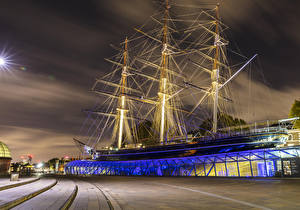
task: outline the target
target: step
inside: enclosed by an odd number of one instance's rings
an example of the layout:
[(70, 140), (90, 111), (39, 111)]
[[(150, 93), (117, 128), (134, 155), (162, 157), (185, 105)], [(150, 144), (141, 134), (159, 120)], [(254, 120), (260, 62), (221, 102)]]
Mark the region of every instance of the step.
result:
[(8, 209), (13, 207), (39, 194), (48, 190), (52, 187), (57, 183), (56, 179), (50, 178), (52, 179), (41, 179), (35, 182), (28, 184), (8, 189), (0, 191), (0, 209)]

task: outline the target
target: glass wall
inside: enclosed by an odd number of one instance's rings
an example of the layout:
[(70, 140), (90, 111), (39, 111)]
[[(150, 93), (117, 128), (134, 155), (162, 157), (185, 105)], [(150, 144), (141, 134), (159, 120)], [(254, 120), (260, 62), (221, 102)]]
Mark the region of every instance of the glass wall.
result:
[(220, 154), (216, 155), (187, 157), (181, 158), (159, 159), (128, 161), (74, 161), (67, 164), (65, 170), (69, 174), (83, 174), (87, 175), (91, 174), (102, 175), (125, 175), (164, 176), (218, 176), (223, 177), (227, 176), (234, 177), (268, 177), (286, 175), (284, 176), (293, 175), (293, 171), (299, 171), (297, 167), (300, 166), (300, 147), (294, 147), (292, 148), (270, 149), (264, 149), (241, 152)]

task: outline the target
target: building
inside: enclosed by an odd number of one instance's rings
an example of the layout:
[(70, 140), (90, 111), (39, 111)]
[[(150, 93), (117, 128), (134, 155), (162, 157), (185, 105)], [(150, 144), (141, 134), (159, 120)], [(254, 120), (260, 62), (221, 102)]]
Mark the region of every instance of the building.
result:
[[(83, 175), (118, 175), (131, 176), (135, 175), (150, 176), (204, 176), (235, 177), (278, 177), (289, 176), (300, 177), (300, 143), (299, 139), (300, 135), (299, 129), (288, 130), (288, 136), (285, 132), (284, 141), (280, 141), (280, 144), (272, 145), (269, 147), (249, 147), (249, 143), (239, 143), (237, 150), (232, 151), (233, 146), (231, 142), (227, 144), (226, 150), (222, 149), (222, 151), (204, 155), (196, 154), (189, 156), (181, 156), (174, 158), (167, 158), (161, 157), (161, 159), (147, 158), (135, 160), (111, 160), (105, 161), (97, 160), (79, 160), (68, 163), (65, 167), (66, 174)], [(269, 133), (271, 129), (279, 129), (282, 127), (268, 127), (259, 130), (255, 127), (255, 132), (261, 133), (265, 132)], [(287, 122), (286, 119), (279, 122)], [(270, 141), (269, 137), (264, 140)], [(259, 139), (258, 142), (265, 142)]]
[(10, 166), (11, 158), (12, 160), (10, 152), (7, 146), (7, 145), (2, 142), (0, 142), (0, 172), (1, 176), (3, 174), (7, 174)]
[(300, 129), (292, 129), (288, 131), (289, 137), (286, 143), (287, 146), (293, 146), (300, 145)]
[(70, 162), (66, 165), (65, 170), (67, 174), (84, 175), (119, 175), (130, 176), (134, 175), (153, 176), (214, 176), (253, 177), (262, 177), (285, 176), (300, 176), (299, 172), (300, 166), (300, 147), (294, 147), (272, 148), (229, 153), (201, 156), (184, 157), (180, 158), (160, 159), (129, 161), (102, 161), (80, 160)]

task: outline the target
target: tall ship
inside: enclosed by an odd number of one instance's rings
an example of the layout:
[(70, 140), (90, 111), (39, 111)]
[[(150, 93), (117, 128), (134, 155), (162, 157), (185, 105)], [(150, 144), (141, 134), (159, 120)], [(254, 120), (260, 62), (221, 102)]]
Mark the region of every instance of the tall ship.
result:
[[(247, 58), (230, 49), (230, 44), (225, 35), (228, 26), (221, 21), (219, 4), (215, 5), (207, 4), (198, 6), (182, 4), (166, 0), (143, 26), (134, 28), (134, 34), (124, 39), (119, 46), (112, 46), (118, 54), (106, 59), (112, 66), (111, 72), (97, 79), (90, 90), (98, 96), (98, 101), (93, 108), (84, 110), (87, 116), (79, 135), (74, 140), (84, 154), (97, 161), (131, 161), (199, 156), (277, 147), (285, 143), (288, 136), (287, 129), (293, 119), (278, 121), (267, 121), (263, 123), (246, 124), (242, 119), (232, 117), (236, 100), (232, 100), (232, 91), (240, 91), (230, 88), (233, 81), (255, 60), (257, 55)], [(238, 65), (229, 63), (235, 61)], [(233, 52), (234, 56), (228, 54)]]

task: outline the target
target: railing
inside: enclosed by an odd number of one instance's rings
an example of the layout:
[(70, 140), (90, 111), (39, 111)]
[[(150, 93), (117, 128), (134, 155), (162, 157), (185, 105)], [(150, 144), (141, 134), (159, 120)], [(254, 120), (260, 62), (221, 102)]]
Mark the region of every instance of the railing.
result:
[[(214, 140), (218, 138), (226, 138), (240, 136), (253, 135), (261, 133), (271, 133), (282, 132), (287, 133), (287, 129), (283, 127), (279, 126), (275, 126), (277, 127), (267, 127), (252, 129), (242, 129), (238, 131), (231, 131), (225, 132), (223, 129), (222, 132), (217, 133), (213, 133), (209, 136), (195, 136), (189, 137), (187, 138), (187, 142), (191, 142), (195, 140), (200, 141), (210, 141)], [(168, 145), (176, 143), (185, 142), (186, 138), (182, 138), (182, 140), (178, 139), (176, 140), (178, 141), (171, 141), (167, 142), (167, 146)]]
[[(208, 132), (212, 135), (204, 136), (193, 136), (189, 135), (183, 136), (177, 136), (170, 139), (166, 139), (163, 145), (169, 145), (197, 141), (210, 141), (214, 140), (218, 138), (226, 138), (240, 136), (253, 135), (261, 133), (267, 133), (282, 132), (287, 133), (288, 128), (293, 121), (300, 118), (289, 118), (291, 119), (277, 120), (271, 120), (256, 122), (249, 124), (245, 125), (228, 127), (219, 129), (217, 133)], [(131, 149), (136, 148), (134, 149), (142, 148), (146, 147), (141, 144), (127, 145), (127, 147), (121, 149)], [(109, 149), (102, 149), (105, 150), (114, 150), (114, 147)]]

